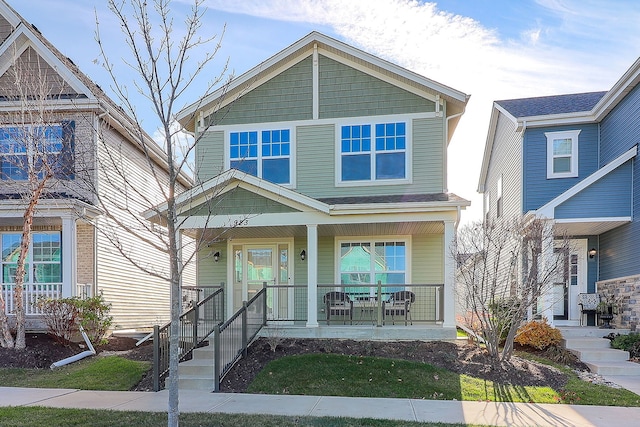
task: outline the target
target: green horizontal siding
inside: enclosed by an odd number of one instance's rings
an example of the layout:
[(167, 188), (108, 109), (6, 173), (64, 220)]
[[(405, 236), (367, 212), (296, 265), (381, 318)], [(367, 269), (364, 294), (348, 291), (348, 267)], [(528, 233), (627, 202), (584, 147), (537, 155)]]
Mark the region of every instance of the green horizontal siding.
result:
[(415, 192), (420, 193), (439, 193), (446, 187), (445, 183), (444, 164), (444, 127), (443, 118), (432, 118), (428, 119), (417, 119), (413, 121), (413, 131), (412, 135), (413, 143), (413, 171), (414, 185), (418, 186), (420, 190)]
[(335, 125), (316, 125), (314, 126), (299, 126), (296, 130), (297, 163), (296, 167), (297, 179), (297, 190), (312, 197), (323, 196), (334, 193), (335, 181)]
[(412, 237), (412, 283), (421, 284), (442, 284), (444, 281), (444, 265), (443, 236), (438, 234), (429, 234), (425, 235), (417, 235)]
[(213, 115), (206, 118), (206, 122), (215, 125), (224, 125), (299, 120), (308, 120), (312, 118), (312, 58), (308, 57), (290, 68), (275, 76), (268, 81), (257, 87), (249, 86), (240, 97)]
[(435, 103), (343, 64), (319, 54), (319, 118), (357, 117), (361, 116), (431, 112), (435, 111)]
[(224, 168), (224, 131), (210, 131), (202, 135), (196, 146), (195, 155), (195, 174), (197, 182), (204, 182), (216, 176), (222, 172)]

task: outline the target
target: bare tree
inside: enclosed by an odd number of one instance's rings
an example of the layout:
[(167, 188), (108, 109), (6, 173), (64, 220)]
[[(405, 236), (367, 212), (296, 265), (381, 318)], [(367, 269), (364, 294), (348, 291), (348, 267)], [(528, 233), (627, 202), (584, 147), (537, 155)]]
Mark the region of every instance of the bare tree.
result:
[(552, 221), (527, 216), (513, 219), (500, 219), (483, 223), (477, 222), (460, 228), (453, 255), (459, 261), (456, 280), (458, 311), (469, 327), (480, 331), (495, 368), (500, 368), (504, 362), (508, 362), (513, 352), (513, 343), (518, 329), (527, 318), (549, 315), (552, 304), (553, 286), (563, 274), (569, 241), (564, 236), (556, 235)]
[(62, 183), (74, 174), (74, 155), (71, 140), (70, 122), (62, 121), (60, 113), (55, 108), (64, 86), (59, 76), (30, 49), (20, 52), (14, 45), (12, 63), (2, 81), (2, 93), (5, 101), (9, 101), (9, 106), (0, 118), (2, 124), (0, 170), (2, 182), (6, 184), (3, 193), (22, 200), (24, 205), (22, 232), (19, 244), (15, 249), (17, 256), (14, 268), (13, 305), (16, 318), (16, 339), (12, 337), (6, 312), (6, 303), (0, 292), (0, 346), (19, 349), (26, 348), (25, 336), (26, 310), (24, 298), (24, 282), (27, 275), (27, 258), (32, 237), (32, 227), (40, 199), (45, 196), (51, 196)]
[[(117, 234), (101, 230), (127, 259), (147, 273), (167, 279), (170, 287), (171, 309), (168, 420), (168, 425), (177, 426), (179, 417), (178, 402), (179, 319), (181, 308), (181, 278), (188, 259), (184, 258), (184, 245), (179, 234), (181, 225), (176, 197), (188, 184), (185, 180), (190, 158), (198, 141), (196, 137), (185, 141), (173, 125), (175, 112), (185, 105), (177, 105), (186, 89), (191, 86), (217, 53), (221, 36), (201, 38), (204, 0), (195, 0), (183, 26), (177, 30), (174, 26), (170, 0), (108, 0), (109, 7), (119, 22), (130, 55), (122, 64), (135, 71), (134, 82), (135, 90), (147, 100), (160, 124), (163, 151), (150, 144), (148, 136), (139, 125), (140, 121), (125, 83), (117, 77), (115, 65), (109, 60), (108, 51), (100, 34), (98, 19), (96, 36), (104, 66), (112, 78), (114, 92), (133, 120), (132, 127), (126, 130), (144, 152), (146, 159), (146, 166), (153, 178), (154, 189), (142, 188), (130, 174), (118, 155), (102, 158), (100, 167), (108, 170), (113, 187), (129, 193), (155, 213), (163, 227), (159, 227), (143, 218), (136, 206), (128, 206), (119, 199), (103, 194), (99, 197), (99, 205), (114, 227), (125, 230), (168, 256), (168, 266), (162, 269), (154, 268), (127, 251)], [(225, 78), (226, 67), (200, 91), (204, 97)], [(118, 212), (130, 212), (129, 221), (121, 221)], [(189, 253), (194, 254), (200, 242), (197, 235)]]

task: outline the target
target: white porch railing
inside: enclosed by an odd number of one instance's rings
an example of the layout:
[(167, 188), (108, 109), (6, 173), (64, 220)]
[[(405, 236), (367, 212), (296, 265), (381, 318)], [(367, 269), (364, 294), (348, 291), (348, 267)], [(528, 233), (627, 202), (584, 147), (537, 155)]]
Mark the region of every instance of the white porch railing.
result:
[[(42, 314), (36, 304), (39, 298), (43, 297), (46, 298), (58, 299), (62, 298), (62, 283), (25, 283), (23, 289), (23, 299), (26, 315), (37, 315)], [(5, 302), (5, 311), (8, 315), (15, 314), (14, 291), (15, 284), (2, 284), (2, 295)]]

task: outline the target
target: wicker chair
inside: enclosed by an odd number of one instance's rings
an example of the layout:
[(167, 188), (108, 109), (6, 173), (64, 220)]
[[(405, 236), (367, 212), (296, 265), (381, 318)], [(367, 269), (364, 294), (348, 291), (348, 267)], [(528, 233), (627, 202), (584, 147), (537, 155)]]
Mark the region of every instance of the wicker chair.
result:
[(332, 291), (324, 294), (323, 300), (325, 307), (327, 325), (331, 324), (330, 323), (331, 316), (340, 316), (345, 324), (347, 317), (352, 325), (353, 322), (353, 303), (346, 292)]
[(383, 302), (383, 321), (387, 316), (391, 316), (392, 324), (395, 324), (395, 316), (403, 317), (405, 322), (405, 327), (410, 321), (412, 325), (411, 312), (411, 306), (415, 301), (415, 294), (410, 291), (398, 291), (393, 293), (388, 301)]

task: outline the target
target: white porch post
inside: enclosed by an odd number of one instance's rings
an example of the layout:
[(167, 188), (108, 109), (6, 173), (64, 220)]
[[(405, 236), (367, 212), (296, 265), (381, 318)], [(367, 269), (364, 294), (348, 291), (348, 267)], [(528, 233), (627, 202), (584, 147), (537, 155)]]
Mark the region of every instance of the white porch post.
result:
[(443, 247), (444, 253), (444, 306), (443, 308), (444, 312), (443, 327), (455, 327), (455, 270), (456, 266), (452, 251), (455, 240), (455, 231), (456, 233), (455, 221), (444, 221), (444, 243)]
[[(541, 251), (541, 271), (544, 272), (548, 271), (551, 265), (555, 262), (554, 257), (554, 244), (553, 233), (551, 229), (552, 225), (548, 223), (545, 224), (542, 232)], [(554, 326), (554, 312), (553, 308), (554, 302), (554, 288), (553, 283), (549, 283), (545, 287), (542, 292), (539, 314), (548, 321), (549, 325)]]
[(307, 265), (308, 296), (307, 300), (308, 304), (308, 309), (307, 320), (306, 327), (318, 327), (317, 310), (317, 288), (318, 254), (318, 243), (317, 224), (313, 224), (311, 225), (307, 225), (307, 253), (306, 257)]
[(77, 240), (76, 223), (74, 217), (70, 216), (61, 218), (62, 222), (61, 242), (62, 252), (62, 297), (64, 298), (76, 295), (76, 288)]

